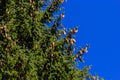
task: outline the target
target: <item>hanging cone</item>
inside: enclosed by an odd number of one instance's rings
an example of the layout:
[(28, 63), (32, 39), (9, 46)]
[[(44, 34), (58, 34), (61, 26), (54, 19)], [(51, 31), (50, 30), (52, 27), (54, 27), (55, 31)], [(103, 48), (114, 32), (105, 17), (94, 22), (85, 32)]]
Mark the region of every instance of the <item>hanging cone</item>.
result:
[(53, 48), (54, 50), (54, 42), (52, 42), (50, 46), (52, 50)]

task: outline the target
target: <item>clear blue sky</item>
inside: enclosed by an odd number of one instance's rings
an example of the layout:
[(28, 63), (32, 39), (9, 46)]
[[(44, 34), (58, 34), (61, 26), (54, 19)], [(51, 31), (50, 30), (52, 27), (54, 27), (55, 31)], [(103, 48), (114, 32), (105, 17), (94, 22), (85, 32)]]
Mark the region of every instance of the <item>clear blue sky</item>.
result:
[(86, 44), (86, 43), (90, 44), (90, 46), (88, 54), (84, 55), (85, 64), (84, 62), (83, 65), (92, 65), (92, 68), (91, 73), (96, 74), (97, 74), (100, 76), (105, 78), (105, 80), (120, 80), (120, 0), (68, 0), (65, 4), (64, 2), (65, 11), (65, 15), (66, 15), (63, 21), (63, 25), (64, 23), (65, 27), (70, 28), (76, 26), (80, 26), (79, 31), (76, 36), (76, 40), (77, 40), (76, 46), (82, 46)]

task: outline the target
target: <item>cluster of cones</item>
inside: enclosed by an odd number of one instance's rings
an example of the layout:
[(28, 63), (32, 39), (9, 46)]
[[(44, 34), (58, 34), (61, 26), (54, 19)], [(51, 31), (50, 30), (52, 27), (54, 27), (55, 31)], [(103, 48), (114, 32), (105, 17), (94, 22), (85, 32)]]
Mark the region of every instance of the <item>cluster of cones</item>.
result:
[(79, 52), (75, 55), (74, 60), (77, 58), (82, 62), (83, 62), (83, 57), (82, 57), (84, 53), (87, 53), (88, 51), (88, 49), (89, 45), (86, 45), (85, 47), (78, 51)]

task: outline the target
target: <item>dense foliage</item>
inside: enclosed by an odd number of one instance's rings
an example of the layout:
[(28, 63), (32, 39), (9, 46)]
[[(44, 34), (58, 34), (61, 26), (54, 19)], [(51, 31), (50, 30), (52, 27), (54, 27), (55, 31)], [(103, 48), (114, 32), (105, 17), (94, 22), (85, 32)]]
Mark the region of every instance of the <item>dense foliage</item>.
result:
[(87, 52), (88, 46), (89, 45), (87, 45), (81, 49), (76, 53), (74, 53), (74, 45), (76, 41), (73, 37), (73, 36), (77, 31), (78, 33), (78, 28), (76, 27), (70, 30), (64, 29), (66, 28), (62, 25), (61, 21), (64, 17), (64, 13), (61, 10), (63, 9), (59, 6), (65, 1), (63, 0), (0, 0), (0, 80), (86, 80), (84, 79), (98, 80), (96, 76), (91, 76), (87, 71), (91, 68), (89, 67), (85, 67), (81, 70), (74, 68), (74, 65), (76, 65), (75, 59), (79, 59), (82, 63), (83, 59), (82, 58), (83, 54)]

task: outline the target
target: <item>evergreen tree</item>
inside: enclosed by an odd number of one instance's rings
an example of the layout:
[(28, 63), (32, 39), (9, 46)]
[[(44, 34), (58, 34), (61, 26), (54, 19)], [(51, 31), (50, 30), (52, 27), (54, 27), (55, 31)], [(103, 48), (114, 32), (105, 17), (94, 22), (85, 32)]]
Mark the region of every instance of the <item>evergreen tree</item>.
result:
[(89, 45), (87, 45), (81, 49), (75, 54), (74, 51), (74, 45), (76, 41), (73, 37), (73, 36), (77, 31), (78, 33), (78, 28), (76, 27), (70, 30), (65, 29), (61, 22), (61, 21), (64, 17), (64, 12), (60, 11), (61, 9), (60, 5), (65, 1), (63, 0), (0, 0), (0, 80), (88, 80), (86, 79), (95, 80), (100, 80), (95, 76), (90, 75), (88, 71), (89, 71), (90, 67), (84, 67), (84, 68), (80, 70), (75, 68), (74, 66), (76, 65), (75, 59), (79, 59), (82, 63), (83, 59), (82, 58), (83, 54), (87, 52), (88, 46)]

